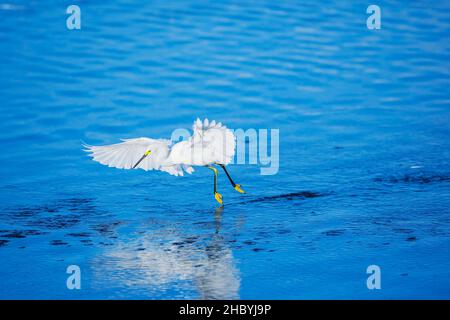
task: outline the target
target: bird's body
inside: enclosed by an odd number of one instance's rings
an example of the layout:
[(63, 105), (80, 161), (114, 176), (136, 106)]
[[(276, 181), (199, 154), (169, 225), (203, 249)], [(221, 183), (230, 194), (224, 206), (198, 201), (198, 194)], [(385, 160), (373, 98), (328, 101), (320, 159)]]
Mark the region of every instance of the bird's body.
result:
[[(234, 183), (225, 168), (226, 165), (230, 163), (234, 156), (236, 144), (236, 139), (232, 131), (220, 123), (213, 121), (203, 120), (198, 119), (194, 122), (193, 129), (193, 134), (187, 140), (175, 143), (167, 139), (153, 139), (144, 137), (132, 139), (123, 139), (121, 143), (103, 146), (89, 146), (85, 145), (85, 151), (89, 152), (93, 160), (110, 167), (126, 169), (160, 170), (176, 176), (183, 176), (185, 172), (191, 174), (194, 170), (193, 166), (206, 166), (214, 171), (215, 175), (214, 191), (216, 199), (221, 203), (222, 196), (216, 192), (217, 169), (211, 165), (219, 165), (224, 169), (234, 188), (239, 192), (243, 193), (239, 186)], [(220, 195), (220, 202), (218, 198)]]

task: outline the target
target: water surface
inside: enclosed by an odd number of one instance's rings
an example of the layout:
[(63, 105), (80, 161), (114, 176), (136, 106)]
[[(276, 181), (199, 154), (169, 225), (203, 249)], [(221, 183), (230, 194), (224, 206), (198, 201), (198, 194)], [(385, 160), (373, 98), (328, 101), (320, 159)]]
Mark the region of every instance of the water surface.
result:
[[(450, 131), (450, 36), (450, 1), (377, 1), (382, 10), (382, 30), (367, 30), (366, 1), (185, 1), (78, 1), (82, 14), (81, 30), (67, 30), (65, 5), (59, 1), (20, 1), (0, 4), (0, 131), (0, 298), (262, 299), (352, 298), (450, 298)], [(189, 128), (196, 117), (215, 119), (232, 128), (275, 128), (280, 130), (280, 169), (277, 175), (262, 176), (258, 165), (232, 165), (229, 172), (248, 192), (243, 197), (228, 186), (224, 175), (218, 180), (226, 205), (219, 210), (211, 194), (212, 172), (201, 167), (192, 176), (174, 177), (162, 172), (112, 170), (92, 161), (81, 151), (81, 141), (97, 144), (113, 144), (121, 138), (141, 137), (168, 138), (174, 128)], [(66, 268), (74, 263), (82, 269), (82, 290), (66, 289)], [(382, 271), (382, 290), (367, 290), (366, 266), (378, 264)]]

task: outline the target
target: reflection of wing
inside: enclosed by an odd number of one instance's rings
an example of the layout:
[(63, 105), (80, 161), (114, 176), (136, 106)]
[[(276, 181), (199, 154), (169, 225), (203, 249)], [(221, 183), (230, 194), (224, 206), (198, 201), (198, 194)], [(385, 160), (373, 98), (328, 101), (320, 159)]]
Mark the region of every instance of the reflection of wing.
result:
[(138, 162), (145, 153), (150, 150), (152, 153), (143, 159), (136, 168), (146, 170), (161, 170), (173, 175), (183, 175), (183, 171), (181, 165), (168, 165), (166, 162), (170, 149), (170, 140), (161, 139), (139, 138), (135, 139), (123, 139), (121, 143), (103, 146), (89, 146), (85, 145), (85, 151), (90, 153), (90, 156), (96, 161), (107, 166), (122, 169), (132, 169), (134, 165)]
[(214, 120), (210, 122), (206, 119), (202, 122), (199, 118), (194, 122), (193, 129), (193, 136), (189, 139), (195, 151), (197, 149), (202, 149), (203, 159), (207, 160), (205, 162), (226, 164), (230, 163), (235, 153), (236, 139), (232, 131), (221, 123), (217, 123)]
[[(102, 288), (112, 284), (117, 285), (117, 280), (127, 286), (137, 288), (142, 287), (154, 295), (159, 292), (176, 291), (186, 285), (191, 286), (187, 292), (194, 290), (199, 293), (200, 299), (239, 299), (240, 280), (239, 272), (236, 267), (232, 252), (222, 237), (214, 237), (206, 248), (202, 247), (201, 242), (195, 242), (192, 237), (184, 237), (179, 235), (174, 231), (160, 230), (150, 233), (144, 237), (124, 242), (120, 242), (113, 246), (107, 248), (103, 254), (97, 257), (93, 264), (95, 279)], [(146, 250), (136, 250), (136, 247), (142, 247)]]

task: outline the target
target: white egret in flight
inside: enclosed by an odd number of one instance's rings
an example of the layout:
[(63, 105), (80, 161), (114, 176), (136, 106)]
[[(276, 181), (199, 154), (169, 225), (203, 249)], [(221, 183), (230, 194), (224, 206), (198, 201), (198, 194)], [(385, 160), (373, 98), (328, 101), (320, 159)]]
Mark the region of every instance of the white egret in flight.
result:
[(223, 199), (221, 194), (217, 192), (217, 182), (218, 170), (214, 165), (220, 166), (224, 171), (234, 189), (241, 193), (245, 193), (239, 184), (234, 183), (225, 166), (230, 163), (235, 154), (236, 138), (233, 132), (219, 122), (197, 119), (193, 126), (193, 134), (186, 140), (175, 143), (167, 139), (153, 139), (144, 137), (132, 139), (123, 139), (121, 143), (103, 146), (92, 146), (84, 145), (85, 149), (95, 161), (110, 167), (126, 169), (160, 170), (176, 176), (183, 176), (185, 171), (190, 174), (194, 171), (193, 166), (205, 166), (214, 172), (214, 197), (222, 205)]

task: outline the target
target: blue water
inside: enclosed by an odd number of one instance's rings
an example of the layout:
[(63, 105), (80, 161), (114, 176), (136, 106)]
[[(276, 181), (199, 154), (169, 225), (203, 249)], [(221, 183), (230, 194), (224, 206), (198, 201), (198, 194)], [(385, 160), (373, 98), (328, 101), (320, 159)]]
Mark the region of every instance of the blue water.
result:
[[(65, 1), (20, 1), (0, 2), (0, 298), (53, 298), (235, 299), (384, 298), (450, 298), (450, 1), (377, 1), (382, 13), (382, 30), (367, 30), (367, 1), (72, 1), (81, 7), (81, 30), (67, 30)], [(280, 169), (276, 175), (260, 175), (260, 165), (231, 165), (230, 172), (248, 193), (242, 196), (229, 187), (224, 176), (219, 176), (219, 188), (227, 205), (219, 210), (211, 194), (212, 172), (199, 167), (193, 176), (174, 177), (162, 172), (127, 171), (112, 169), (91, 161), (81, 149), (81, 140), (93, 144), (117, 143), (119, 139), (136, 137), (169, 138), (174, 128), (189, 128), (196, 117), (220, 120), (231, 128), (280, 129)], [(78, 265), (81, 270), (81, 290), (68, 290), (66, 284), (68, 265)], [(366, 285), (368, 265), (381, 267), (381, 290), (369, 290)]]

